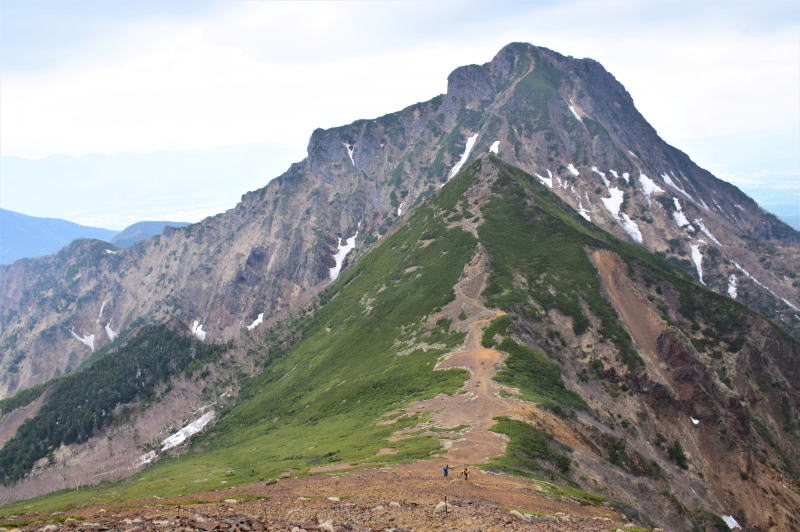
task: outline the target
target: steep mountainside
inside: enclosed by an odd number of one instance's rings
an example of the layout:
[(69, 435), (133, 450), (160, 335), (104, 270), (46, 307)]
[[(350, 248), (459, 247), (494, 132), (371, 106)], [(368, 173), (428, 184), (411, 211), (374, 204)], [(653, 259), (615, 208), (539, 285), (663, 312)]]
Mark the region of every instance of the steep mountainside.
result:
[(84, 226), (62, 219), (34, 217), (0, 208), (0, 264), (9, 264), (23, 257), (37, 257), (54, 253), (72, 241), (79, 238), (91, 238), (105, 240), (111, 240), (117, 232), (113, 230)]
[[(394, 231), (342, 273), (309, 310), (280, 326), (256, 328), (242, 338), (238, 357), (219, 362), (220, 350), (193, 339), (183, 325), (145, 326), (117, 341), (88, 366), (11, 406), (10, 413), (38, 401), (25, 415), (30, 419), (0, 449), (7, 487), (0, 491), (5, 501), (58, 488), (78, 470), (95, 479), (95, 456), (114, 454), (119, 477), (152, 464), (129, 481), (57, 494), (32, 506), (43, 513), (90, 501), (101, 503), (213, 490), (219, 487), (347, 469), (395, 466), (327, 480), (328, 493), (364, 497), (364, 493), (397, 492), (409, 477), (421, 479), (419, 492), (405, 491), (404, 505), (425, 504), (443, 488), (429, 485), (427, 476), (444, 462), (475, 465), (480, 492), (461, 491), (461, 505), (467, 496), (530, 513), (563, 502), (596, 512), (611, 506), (638, 524), (676, 530), (714, 530), (734, 521), (752, 530), (798, 529), (800, 441), (800, 376), (796, 364), (800, 342), (743, 304), (700, 285), (678, 266), (602, 230), (579, 215), (536, 177), (485, 153), (427, 201), (421, 203)], [(162, 441), (157, 427), (148, 427), (149, 441), (130, 434), (187, 388), (211, 391), (184, 410), (191, 424)], [(213, 383), (230, 378), (216, 372), (248, 359), (259, 360), (234, 402), (223, 403)], [(192, 427), (218, 420), (188, 455), (168, 460)], [(540, 517), (520, 514), (517, 529), (535, 525)], [(375, 525), (375, 514), (367, 512), (356, 523)], [(2, 516), (22, 511), (24, 502), (1, 510)], [(104, 385), (88, 385), (110, 375)], [(120, 391), (114, 379), (128, 383)]]
[(233, 338), (296, 307), (331, 281), (343, 264), (364, 251), (408, 214), (421, 199), (432, 194), (460, 168), (480, 153), (495, 152), (504, 160), (536, 176), (586, 218), (618, 236), (629, 239), (676, 262), (709, 287), (745, 302), (797, 334), (800, 330), (797, 264), (800, 260), (800, 236), (735, 188), (696, 166), (686, 155), (664, 143), (636, 110), (626, 90), (595, 61), (574, 59), (524, 43), (505, 46), (490, 63), (459, 68), (449, 76), (447, 93), (386, 116), (312, 133), (306, 158), (260, 190), (246, 194), (236, 208), (183, 229), (173, 229), (131, 250), (106, 249), (100, 244), (81, 241), (52, 257), (15, 263), (0, 270), (0, 370), (0, 397), (42, 382), (73, 367), (138, 318), (177, 319), (207, 339)]

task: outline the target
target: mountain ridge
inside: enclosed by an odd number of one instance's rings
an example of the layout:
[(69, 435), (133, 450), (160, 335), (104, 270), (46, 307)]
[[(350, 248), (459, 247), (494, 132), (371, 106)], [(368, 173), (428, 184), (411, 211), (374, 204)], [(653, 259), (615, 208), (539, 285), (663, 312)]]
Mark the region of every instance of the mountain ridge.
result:
[[(284, 314), (327, 284), (340, 244), (358, 233), (349, 260), (356, 257), (394, 227), (421, 199), (433, 195), (459, 161), (489, 151), (495, 141), (503, 159), (539, 177), (576, 210), (618, 236), (639, 240), (652, 251), (663, 254), (725, 294), (737, 287), (736, 295), (798, 334), (797, 295), (800, 285), (791, 265), (798, 258), (797, 233), (767, 215), (737, 189), (693, 165), (686, 155), (663, 142), (636, 110), (628, 92), (595, 61), (572, 59), (542, 48), (516, 43), (504, 47), (490, 63), (458, 68), (449, 77), (447, 93), (392, 114), (312, 133), (306, 158), (259, 190), (245, 194), (237, 207), (184, 229), (172, 230), (141, 247), (110, 257), (70, 256), (5, 267), (0, 287), (6, 310), (0, 317), (5, 342), (17, 333), (9, 347), (24, 355), (19, 375), (0, 383), (0, 395), (44, 380), (65, 368), (64, 363), (43, 368), (24, 362), (34, 343), (47, 360), (68, 349), (78, 362), (91, 353), (70, 335), (70, 328), (80, 335), (94, 334), (99, 347), (108, 338), (93, 324), (104, 301), (117, 329), (150, 312), (160, 319), (177, 317), (189, 326), (195, 321), (214, 337), (235, 338), (250, 324)], [(65, 282), (57, 272), (66, 268), (59, 260), (77, 264), (96, 263), (103, 267)], [(41, 315), (42, 306), (50, 307), (34, 325), (24, 316)], [(9, 285), (28, 286), (24, 294), (15, 288), (9, 297)], [(471, 151), (464, 149), (469, 136), (475, 139)], [(39, 284), (31, 284), (33, 269)]]
[[(472, 444), (494, 459), (475, 468), (536, 478), (528, 489), (561, 499), (565, 490), (591, 507), (610, 497), (628, 506), (616, 506), (638, 523), (681, 530), (699, 522), (714, 527), (725, 514), (748, 526), (795, 526), (791, 511), (800, 499), (795, 471), (799, 375), (792, 362), (800, 351), (800, 343), (741, 304), (699, 286), (678, 267), (604, 231), (584, 219), (537, 178), (483, 153), (325, 289), (315, 310), (297, 317), (298, 339), (276, 350), (271, 330), (249, 335), (254, 342), (237, 351), (271, 353), (271, 360), (243, 385), (236, 403), (218, 407), (220, 420), (184, 459), (162, 461), (137, 476), (134, 482), (53, 496), (52, 503), (90, 497), (109, 502), (156, 493), (163, 497), (219, 486), (220, 481), (246, 483), (288, 472), (291, 476), (423, 459), (463, 458)], [(451, 409), (429, 418), (421, 406), (430, 401), (435, 412), (444, 400), (467, 406), (468, 424), (491, 398), (521, 402), (525, 409), (491, 429), (509, 434), (515, 454), (500, 459), (485, 426), (459, 427), (460, 418)], [(473, 398), (474, 390), (459, 366), (464, 347), (477, 341), (477, 332), (502, 355), (495, 391)], [(650, 327), (638, 327), (637, 318), (649, 315)], [(784, 418), (782, 397), (788, 397), (788, 422)], [(435, 465), (409, 469), (419, 476)], [(780, 482), (790, 487), (785, 491), (769, 489)], [(253, 460), (255, 448), (267, 455)], [(497, 308), (506, 313), (498, 323)]]

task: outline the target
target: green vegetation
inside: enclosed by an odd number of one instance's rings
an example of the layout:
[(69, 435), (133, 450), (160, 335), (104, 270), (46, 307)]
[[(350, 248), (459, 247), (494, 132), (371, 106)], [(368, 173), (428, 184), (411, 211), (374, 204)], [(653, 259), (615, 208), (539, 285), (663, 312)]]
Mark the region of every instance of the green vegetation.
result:
[(671, 444), (667, 449), (667, 453), (669, 458), (678, 465), (681, 469), (688, 469), (688, 462), (683, 450), (682, 446), (679, 441), (675, 440)]
[(784, 391), (781, 396), (781, 417), (783, 428), (786, 432), (793, 432), (795, 429), (795, 427), (791, 405), (791, 401), (788, 396)]
[(141, 328), (130, 341), (79, 372), (65, 376), (51, 383), (51, 392), (37, 414), (22, 424), (15, 435), (0, 451), (0, 482), (7, 484), (13, 483), (30, 471), (36, 461), (47, 456), (61, 445), (84, 442), (113, 420), (116, 407), (134, 400), (151, 398), (157, 386), (185, 369), (215, 359), (225, 348), (221, 346), (203, 344), (180, 334), (163, 325), (152, 325)]
[[(451, 320), (443, 318), (430, 327), (431, 318), (454, 299), (453, 287), (475, 252), (476, 238), (460, 228), (448, 229), (447, 219), (469, 210), (462, 196), (475, 179), (476, 163), (447, 183), (433, 198), (417, 208), (404, 226), (342, 273), (341, 278), (319, 296), (321, 307), (292, 324), (291, 341), (283, 341), (273, 353), (271, 338), (265, 338), (261, 351), (271, 350), (266, 371), (246, 381), (236, 406), (220, 413), (220, 421), (197, 439), (193, 450), (179, 458), (166, 457), (131, 479), (80, 490), (65, 491), (33, 501), (17, 503), (0, 510), (4, 516), (34, 508), (40, 512), (61, 510), (78, 505), (158, 496), (167, 497), (259, 481), (270, 482), (289, 470), (294, 476), (314, 473), (317, 467), (346, 462), (348, 468), (409, 461), (434, 455), (441, 450), (435, 429), (412, 432), (409, 437), (389, 443), (387, 439), (398, 430), (419, 427), (422, 417), (398, 413), (411, 402), (458, 390), (468, 375), (462, 370), (433, 371), (439, 357), (462, 342), (465, 334), (451, 331)], [(638, 247), (622, 242), (580, 218), (558, 198), (524, 173), (491, 157), (501, 170), (477, 231), (490, 256), (492, 269), (484, 294), (489, 304), (510, 313), (492, 321), (483, 333), (482, 343), (508, 353), (505, 366), (494, 379), (520, 390), (520, 397), (560, 413), (588, 407), (581, 398), (565, 388), (558, 364), (540, 352), (512, 340), (507, 332), (514, 329), (514, 314), (531, 321), (546, 320), (548, 310), (556, 310), (571, 319), (574, 332), (581, 335), (599, 322), (598, 335), (613, 342), (625, 364), (634, 371), (643, 365), (610, 303), (603, 297), (597, 272), (587, 253), (594, 249), (611, 249), (629, 264), (666, 274), (665, 279), (697, 291), (697, 285)], [(500, 418), (492, 430), (511, 437), (506, 454), (489, 462), (500, 471), (565, 479), (571, 463), (564, 448), (544, 433), (523, 422)], [(81, 441), (109, 421), (105, 413), (113, 410), (112, 388), (100, 375), (89, 409), (67, 400), (73, 414), (66, 434), (40, 433), (45, 425), (33, 424), (24, 441), (15, 443), (10, 458), (45, 456), (60, 442)], [(623, 440), (607, 439), (609, 460), (628, 469), (640, 458), (625, 449)], [(550, 494), (598, 503), (607, 500), (572, 487), (540, 481)], [(675, 441), (668, 454), (682, 467), (688, 467), (681, 445)], [(110, 360), (130, 357), (102, 357), (80, 372), (89, 373)], [(5, 478), (19, 478), (20, 472), (2, 467), (13, 460), (0, 463)], [(547, 334), (554, 343), (566, 343), (555, 329)], [(51, 395), (46, 412), (60, 411)], [(376, 454), (383, 447), (391, 447), (395, 454)], [(134, 391), (146, 399), (152, 388)], [(181, 369), (162, 368), (166, 377)], [(157, 357), (171, 364), (175, 361), (162, 353)], [(124, 346), (133, 345), (140, 336), (132, 336)], [(706, 311), (698, 305), (693, 312)]]
[(514, 93), (515, 97), (519, 98), (524, 105), (533, 111), (533, 116), (539, 129), (543, 129), (549, 126), (550, 120), (549, 104), (557, 95), (558, 88), (562, 81), (563, 75), (545, 60), (537, 55), (534, 69), (519, 81), (517, 88)]
[(590, 321), (583, 311), (584, 303), (600, 322), (600, 334), (615, 343), (626, 366), (633, 370), (641, 366), (642, 362), (628, 334), (620, 324), (615, 310), (602, 294), (596, 269), (587, 255), (587, 250), (593, 248), (612, 249), (624, 257), (647, 255), (583, 220), (557, 197), (520, 170), (493, 159), (504, 171), (493, 187), (494, 194), (483, 210), (485, 221), (477, 230), (492, 259), (492, 272), (484, 294), (489, 304), (532, 320), (543, 320), (550, 309), (555, 309), (571, 318), (574, 332), (580, 335), (589, 329)]
[(519, 344), (506, 337), (499, 345), (498, 349), (509, 354), (505, 362), (505, 366), (495, 376), (493, 380), (520, 389), (520, 398), (537, 403), (544, 407), (563, 414), (563, 408), (587, 410), (587, 405), (577, 394), (566, 389), (561, 377), (560, 366), (542, 354), (528, 347)]
[(509, 315), (503, 315), (493, 320), (484, 330), (482, 336), (481, 344), (485, 347), (490, 348), (495, 346), (495, 335), (504, 335), (508, 327), (511, 323), (512, 319)]
[(0, 400), (0, 417), (13, 410), (26, 406), (39, 398), (47, 387), (48, 383), (41, 383), (41, 384), (25, 389), (6, 399)]
[(713, 528), (711, 529), (720, 532), (729, 532), (731, 529), (723, 519), (719, 516), (710, 512), (706, 512), (705, 516), (707, 520)]
[(537, 479), (537, 483), (542, 487), (547, 495), (560, 499), (567, 498), (579, 501), (588, 504), (600, 505), (609, 502), (616, 502), (606, 497), (585, 491), (572, 486), (561, 484), (557, 484)]
[(86, 519), (81, 516), (76, 516), (62, 515), (60, 516), (46, 517), (23, 520), (5, 521), (0, 521), (0, 529), (9, 529), (27, 526), (35, 524), (56, 523), (62, 524), (68, 521), (82, 521)]
[(496, 470), (525, 477), (533, 476), (544, 493), (555, 498), (568, 498), (590, 504), (602, 504), (610, 499), (584, 491), (574, 486), (547, 481), (543, 478), (571, 482), (566, 475), (570, 468), (570, 458), (559, 451), (569, 449), (557, 442), (549, 435), (524, 422), (503, 417), (497, 417), (497, 423), (489, 429), (506, 435), (510, 438), (504, 455), (490, 460), (487, 466)]
[[(388, 443), (386, 439), (398, 430), (419, 425), (419, 416), (399, 416), (379, 425), (385, 414), (417, 400), (457, 391), (469, 375), (463, 370), (433, 371), (439, 357), (463, 339), (463, 335), (447, 332), (450, 324), (445, 319), (429, 330), (426, 319), (454, 299), (453, 287), (475, 251), (476, 239), (461, 228), (447, 229), (443, 219), (475, 176), (466, 170), (450, 181), (432, 200), (416, 209), (408, 222), (342, 274), (320, 299), (327, 302), (305, 321), (303, 338), (282, 357), (274, 359), (263, 373), (249, 380), (242, 391), (240, 404), (222, 414), (218, 423), (198, 440), (193, 452), (178, 458), (165, 458), (136, 476), (117, 483), (57, 493), (45, 498), (6, 506), (0, 513), (10, 515), (32, 505), (38, 512), (61, 510), (77, 505), (159, 496), (164, 497), (277, 478), (281, 473), (295, 469), (294, 475), (307, 474), (315, 467), (344, 461), (356, 467), (426, 458), (440, 449), (438, 439), (428, 434)], [(424, 337), (433, 337), (443, 348), (414, 348), (415, 342), (429, 343)], [(392, 447), (396, 454), (376, 455), (382, 447)]]
[(551, 471), (542, 467), (540, 461), (546, 462), (561, 473), (566, 473), (570, 467), (570, 459), (565, 455), (553, 450), (551, 446), (557, 445), (549, 435), (524, 422), (502, 416), (495, 418), (498, 422), (490, 428), (491, 431), (504, 434), (510, 438), (504, 455), (490, 460), (488, 465), (495, 469), (525, 476), (532, 474), (547, 474), (551, 477), (555, 477)]

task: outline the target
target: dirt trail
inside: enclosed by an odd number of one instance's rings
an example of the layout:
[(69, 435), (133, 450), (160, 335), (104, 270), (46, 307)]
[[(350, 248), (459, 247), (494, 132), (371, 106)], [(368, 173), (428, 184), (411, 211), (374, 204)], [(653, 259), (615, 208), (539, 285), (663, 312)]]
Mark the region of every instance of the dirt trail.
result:
[[(216, 502), (176, 506), (175, 499), (164, 507), (165, 500), (148, 500), (133, 508), (89, 507), (71, 513), (86, 519), (60, 525), (66, 530), (138, 529), (143, 530), (361, 530), (568, 531), (609, 531), (624, 526), (626, 520), (608, 507), (588, 505), (572, 499), (547, 495), (544, 483), (490, 472), (472, 466), (468, 481), (456, 475), (464, 465), (482, 464), (506, 451), (506, 438), (489, 430), (496, 416), (502, 415), (543, 425), (552, 432), (569, 432), (560, 422), (531, 403), (500, 395), (503, 386), (491, 380), (502, 364), (505, 354), (481, 345), (482, 328), (503, 312), (486, 309), (478, 300), (486, 281), (478, 259), (469, 266), (466, 277), (456, 287), (456, 302), (460, 309), (467, 309), (470, 319), (460, 324), (467, 329), (465, 348), (442, 359), (436, 369), (463, 368), (471, 373), (461, 392), (452, 396), (443, 395), (408, 406), (406, 413), (429, 412), (433, 423), (440, 428), (469, 427), (456, 432), (440, 433), (447, 452), (441, 456), (408, 464), (336, 473), (350, 464), (336, 464), (316, 469), (322, 474), (309, 477), (283, 478), (271, 485), (259, 483), (206, 493), (196, 493), (183, 498)], [(456, 468), (450, 478), (443, 478), (441, 466), (447, 463)], [(243, 495), (250, 500), (236, 503), (229, 500)], [(392, 453), (389, 448), (380, 450), (379, 455)], [(41, 523), (26, 528), (30, 530), (40, 529)], [(449, 503), (447, 513), (443, 511), (445, 498)], [(407, 437), (400, 431), (396, 438)]]
[(460, 368), (468, 370), (471, 375), (464, 386), (463, 392), (450, 396), (442, 395), (414, 404), (405, 410), (410, 413), (431, 412), (434, 424), (442, 429), (466, 425), (470, 426), (457, 441), (445, 440), (447, 453), (438, 460), (460, 465), (484, 463), (493, 457), (502, 455), (505, 450), (505, 438), (501, 435), (488, 430), (495, 423), (494, 418), (503, 415), (524, 420), (533, 412), (533, 405), (516, 399), (499, 397), (501, 386), (491, 379), (500, 367), (505, 355), (496, 350), (481, 346), (480, 341), (482, 330), (491, 320), (504, 314), (498, 310), (491, 318), (479, 319), (469, 325), (466, 343), (466, 350), (452, 354), (437, 364), (436, 369)]
[[(584, 506), (568, 499), (560, 500), (540, 495), (531, 489), (536, 484), (512, 477), (478, 472), (467, 481), (442, 479), (439, 471), (418, 474), (410, 465), (307, 477), (282, 479), (271, 486), (261, 483), (188, 496), (184, 505), (178, 499), (133, 501), (116, 508), (112, 505), (90, 507), (68, 512), (83, 520), (68, 522), (46, 530), (185, 530), (223, 530), (330, 531), (341, 532), (353, 530), (436, 531), (535, 531), (608, 532), (624, 527), (626, 521), (609, 508), (602, 506)], [(42, 530), (43, 523), (20, 527), (25, 530)], [(443, 510), (445, 496), (448, 502), (447, 514)]]
[[(58, 530), (261, 530), (300, 531), (321, 530), (338, 532), (347, 530), (492, 531), (581, 531), (604, 532), (624, 527), (626, 520), (607, 506), (588, 505), (570, 498), (559, 498), (547, 494), (542, 482), (488, 472), (472, 466), (469, 481), (458, 477), (459, 465), (480, 464), (505, 452), (505, 437), (488, 430), (497, 415), (540, 421), (547, 417), (534, 404), (498, 396), (501, 386), (491, 380), (505, 357), (501, 352), (480, 346), (482, 328), (501, 312), (484, 313), (469, 324), (465, 350), (454, 353), (441, 361), (438, 368), (462, 367), (472, 372), (463, 392), (453, 396), (441, 396), (414, 404), (406, 410), (410, 412), (432, 412), (433, 422), (443, 427), (469, 425), (452, 444), (443, 456), (408, 464), (344, 472), (333, 471), (339, 464), (326, 469), (327, 473), (309, 477), (283, 478), (271, 485), (260, 483), (186, 496), (188, 500), (215, 501), (201, 504), (191, 502), (178, 506), (179, 499), (142, 501), (116, 508), (112, 505), (88, 507), (69, 513), (85, 519), (59, 525)], [(449, 478), (443, 478), (442, 465), (447, 462), (457, 468)], [(27, 530), (41, 530), (42, 523), (23, 527)], [(232, 500), (243, 495), (247, 500), (238, 503)], [(448, 501), (446, 514), (443, 500)]]
[[(608, 507), (589, 505), (570, 498), (560, 498), (543, 493), (543, 483), (473, 468), (468, 481), (453, 475), (443, 479), (441, 465), (448, 460), (451, 464), (481, 463), (504, 452), (505, 442), (501, 436), (488, 431), (495, 415), (528, 415), (533, 405), (496, 396), (499, 387), (490, 380), (502, 358), (502, 353), (479, 346), (480, 329), (489, 319), (480, 319), (471, 324), (466, 350), (446, 358), (439, 367), (466, 367), (473, 372), (466, 386), (470, 393), (447, 398), (436, 398), (414, 406), (439, 410), (433, 417), (448, 426), (471, 423), (471, 428), (442, 457), (401, 465), (295, 478), (283, 478), (271, 485), (260, 483), (186, 496), (188, 504), (178, 506), (179, 500), (150, 500), (128, 503), (124, 507), (96, 506), (69, 512), (84, 519), (59, 525), (60, 530), (272, 530), (289, 532), (369, 530), (418, 531), (537, 531), (608, 532), (624, 527), (627, 520)], [(24, 528), (28, 530), (41, 530), (41, 523)], [(242, 502), (234, 502), (237, 497), (247, 498)], [(213, 501), (199, 504), (190, 500)]]

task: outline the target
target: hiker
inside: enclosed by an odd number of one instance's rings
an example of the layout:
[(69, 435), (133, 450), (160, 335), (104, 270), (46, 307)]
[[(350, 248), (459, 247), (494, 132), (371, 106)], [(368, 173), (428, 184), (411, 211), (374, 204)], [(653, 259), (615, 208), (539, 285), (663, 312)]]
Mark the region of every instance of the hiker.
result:
[(465, 480), (465, 481), (469, 479), (468, 478), (469, 471), (467, 466), (466, 465), (461, 473)]
[(443, 475), (445, 478), (448, 477), (448, 473), (450, 469), (449, 466), (449, 464), (446, 464), (443, 468)]

